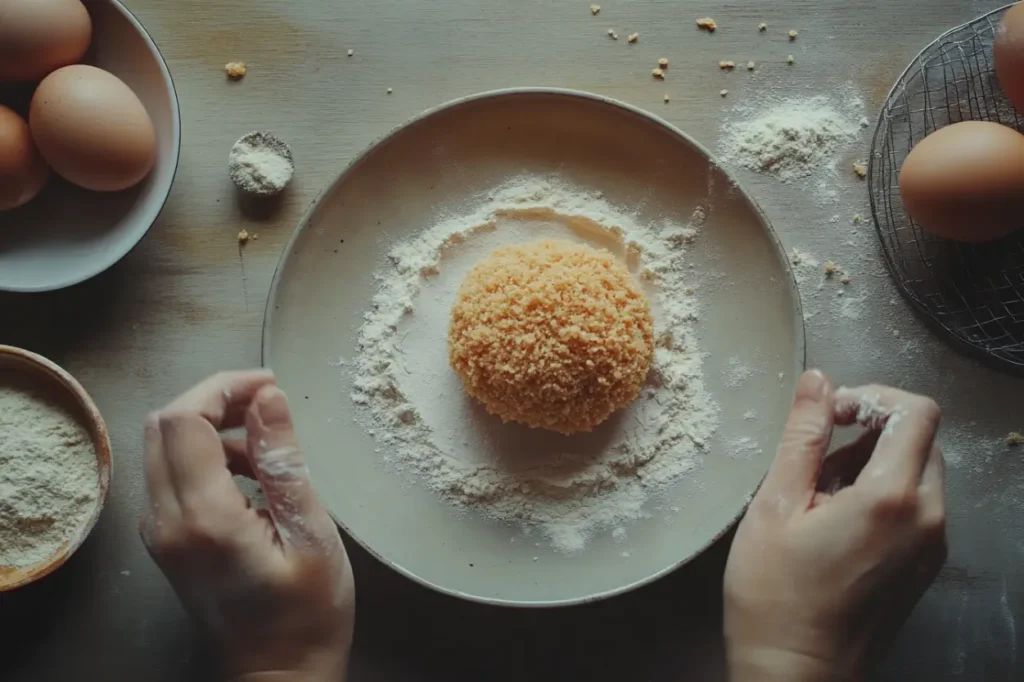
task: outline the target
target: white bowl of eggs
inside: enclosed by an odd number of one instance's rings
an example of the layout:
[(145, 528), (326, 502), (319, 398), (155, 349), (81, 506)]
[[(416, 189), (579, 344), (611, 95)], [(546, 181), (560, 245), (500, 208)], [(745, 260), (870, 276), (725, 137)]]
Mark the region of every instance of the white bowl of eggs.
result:
[(172, 78), (159, 50), (139, 21), (116, 0), (0, 0), (0, 291), (35, 292), (64, 288), (91, 278), (118, 262), (141, 240), (157, 218), (169, 194), (177, 166), (180, 146), (180, 114)]

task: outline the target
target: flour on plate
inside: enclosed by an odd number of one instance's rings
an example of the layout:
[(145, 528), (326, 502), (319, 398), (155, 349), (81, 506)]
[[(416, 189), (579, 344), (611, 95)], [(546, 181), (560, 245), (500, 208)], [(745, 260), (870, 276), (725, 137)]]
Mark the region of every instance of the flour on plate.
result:
[[(645, 504), (700, 466), (704, 448), (716, 429), (719, 409), (705, 388), (696, 331), (699, 305), (688, 280), (694, 275), (686, 261), (686, 246), (699, 236), (705, 209), (698, 207), (688, 225), (665, 221), (645, 225), (601, 196), (548, 178), (523, 177), (490, 192), (467, 214), (448, 218), (392, 248), (387, 264), (377, 271), (379, 289), (359, 331), (357, 355), (345, 366), (352, 374), (352, 396), (361, 425), (378, 440), (381, 457), (390, 465), (426, 485), (454, 506), (543, 533), (559, 551), (580, 551), (593, 534), (647, 516)], [(569, 239), (608, 249), (622, 258), (647, 293), (655, 320), (657, 346), (651, 371), (639, 398), (590, 433), (565, 436), (499, 421), (466, 395), (447, 361), (447, 326), (458, 286), (472, 265), (499, 246), (545, 238)]]

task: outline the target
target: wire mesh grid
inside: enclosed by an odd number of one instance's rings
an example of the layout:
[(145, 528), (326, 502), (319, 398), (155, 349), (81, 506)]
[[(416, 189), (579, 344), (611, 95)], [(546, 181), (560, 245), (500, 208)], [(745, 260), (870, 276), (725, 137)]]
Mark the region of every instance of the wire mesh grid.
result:
[(992, 49), (995, 33), (1008, 5), (945, 33), (925, 48), (912, 62), (893, 87), (881, 111), (874, 136), (868, 179), (872, 212), (887, 264), (902, 293), (957, 346), (1016, 373), (1024, 373), (1024, 230), (994, 243), (968, 244), (941, 239), (921, 229), (908, 215), (898, 191), (899, 170), (911, 147), (936, 129), (964, 120), (994, 121), (1024, 132), (1024, 115), (1015, 111), (999, 87), (993, 70)]

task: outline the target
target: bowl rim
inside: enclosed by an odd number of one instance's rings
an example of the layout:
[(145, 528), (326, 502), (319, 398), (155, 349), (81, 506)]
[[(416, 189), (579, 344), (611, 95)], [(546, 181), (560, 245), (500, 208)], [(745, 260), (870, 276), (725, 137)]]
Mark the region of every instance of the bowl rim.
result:
[(120, 262), (142, 242), (159, 219), (170, 197), (180, 162), (181, 146), (181, 128), (180, 105), (174, 81), (166, 62), (156, 42), (137, 17), (119, 0), (104, 0), (114, 7), (136, 30), (156, 59), (165, 85), (168, 90), (172, 116), (173, 158), (169, 183), (159, 202), (159, 206), (152, 221), (123, 252), (116, 251), (112, 260), (84, 270), (81, 274), (71, 277), (36, 286), (23, 286), (16, 284), (0, 284), (0, 291), (15, 293), (39, 293), (64, 289), (82, 283), (106, 271)]
[[(569, 88), (534, 86), (522, 86), (496, 89), (473, 94), (447, 101), (423, 111), (376, 137), (355, 155), (315, 196), (301, 216), (276, 264), (266, 301), (261, 336), (261, 366), (270, 369), (268, 335), (273, 322), (273, 302), (281, 282), (282, 266), (293, 251), (301, 233), (312, 221), (321, 202), (368, 158), (396, 135), (428, 118), (477, 101), (502, 97), (543, 95), (580, 99), (618, 108), (644, 118), (662, 128), (703, 155), (715, 168), (731, 180), (736, 191), (749, 204), (760, 220), (786, 274), (788, 287), (792, 295), (793, 319), (797, 329), (794, 356), (801, 372), (807, 366), (807, 347), (802, 298), (785, 246), (765, 212), (753, 197), (714, 156), (709, 149), (671, 122), (645, 109), (608, 96)], [(385, 557), (351, 531), (346, 523), (327, 510), (335, 523), (362, 548), (379, 562), (404, 577), (437, 593), (485, 605), (518, 609), (559, 608), (584, 605), (622, 595), (658, 581), (697, 559), (731, 531), (744, 516), (749, 505), (763, 482), (763, 477), (730, 522), (692, 554), (644, 578), (594, 594), (566, 599), (527, 601), (512, 601), (461, 592), (430, 581)]]
[(109, 434), (104, 420), (97, 406), (87, 391), (69, 372), (47, 358), (31, 351), (12, 346), (0, 344), (0, 357), (14, 358), (18, 368), (13, 370), (45, 375), (73, 398), (82, 411), (92, 438), (99, 469), (99, 493), (96, 504), (88, 519), (84, 521), (75, 537), (70, 538), (58, 552), (47, 559), (25, 569), (11, 569), (14, 577), (9, 580), (0, 578), (0, 593), (30, 584), (52, 573), (65, 563), (77, 550), (91, 533), (96, 524), (108, 498), (113, 472), (113, 461)]

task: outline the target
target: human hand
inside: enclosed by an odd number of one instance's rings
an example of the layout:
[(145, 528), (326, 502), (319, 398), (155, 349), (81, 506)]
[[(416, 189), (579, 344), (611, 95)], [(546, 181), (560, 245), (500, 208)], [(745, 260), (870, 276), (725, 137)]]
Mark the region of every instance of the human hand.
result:
[[(269, 371), (226, 372), (207, 379), (147, 419), (145, 427), (145, 471), (150, 505), (139, 526), (145, 545), (174, 588), (187, 611), (212, 634), (222, 648), (228, 678), (240, 680), (344, 680), (354, 624), (355, 599), (353, 575), (339, 532), (313, 491), (292, 424), (287, 400)], [(257, 479), (265, 495), (268, 509), (254, 509), (231, 477), (234, 472)], [(218, 432), (245, 425), (246, 439), (231, 439)]]
[[(731, 681), (812, 682), (861, 679), (867, 667), (877, 660), (935, 576), (945, 558), (945, 512), (942, 457), (934, 441), (941, 413), (932, 400), (891, 388), (876, 386), (834, 390), (830, 379), (815, 370), (802, 376), (775, 461), (737, 530), (726, 568), (724, 624)], [(835, 424), (867, 427), (859, 440), (824, 459)]]

